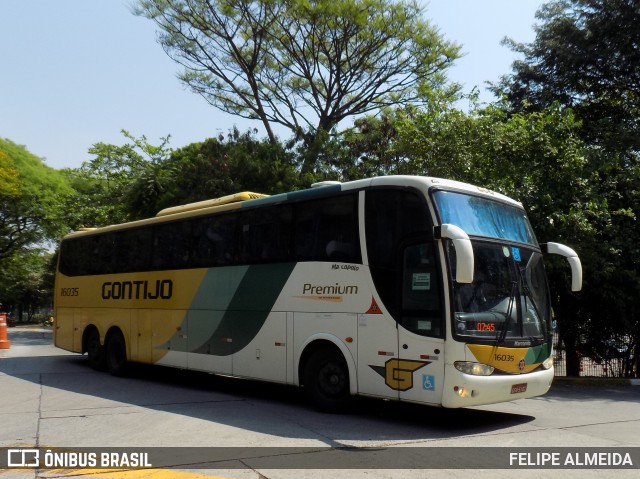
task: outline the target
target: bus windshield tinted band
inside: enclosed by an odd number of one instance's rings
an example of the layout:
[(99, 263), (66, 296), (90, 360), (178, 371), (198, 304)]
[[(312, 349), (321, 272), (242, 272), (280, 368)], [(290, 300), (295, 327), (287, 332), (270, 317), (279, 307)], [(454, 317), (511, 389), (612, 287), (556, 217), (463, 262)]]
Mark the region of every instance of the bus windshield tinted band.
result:
[(497, 238), (537, 246), (536, 240), (524, 210), (513, 206), (477, 196), (447, 191), (438, 191), (433, 195), (443, 224), (452, 224), (460, 227), (469, 235)]

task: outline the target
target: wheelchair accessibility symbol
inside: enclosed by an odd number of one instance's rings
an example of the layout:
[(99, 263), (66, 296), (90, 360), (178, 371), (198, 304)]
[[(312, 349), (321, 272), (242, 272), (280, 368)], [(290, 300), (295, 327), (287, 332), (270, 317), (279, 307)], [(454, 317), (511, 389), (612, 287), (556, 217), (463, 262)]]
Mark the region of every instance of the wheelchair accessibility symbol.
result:
[(423, 389), (429, 391), (435, 391), (435, 377), (432, 375), (423, 375), (422, 377), (422, 381)]

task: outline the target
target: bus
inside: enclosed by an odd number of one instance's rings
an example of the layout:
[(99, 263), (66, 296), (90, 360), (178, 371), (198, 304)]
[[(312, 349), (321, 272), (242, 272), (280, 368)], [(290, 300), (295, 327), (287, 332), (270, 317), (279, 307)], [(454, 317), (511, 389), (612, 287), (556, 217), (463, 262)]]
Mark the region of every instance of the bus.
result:
[(55, 291), (55, 346), (86, 355), (91, 365), (117, 376), (125, 374), (129, 363), (145, 363), (300, 386), (313, 404), (323, 411), (342, 411), (356, 395), (457, 408), (534, 397), (548, 392), (554, 376), (552, 348), (552, 310), (542, 254), (559, 254), (568, 260), (567, 277), (573, 291), (581, 289), (581, 262), (573, 249), (558, 243), (538, 244), (522, 204), (488, 189), (454, 181), (429, 177), (389, 176), (346, 182), (321, 182), (308, 189), (270, 196), (247, 192), (162, 210), (154, 218), (71, 233), (61, 241)]

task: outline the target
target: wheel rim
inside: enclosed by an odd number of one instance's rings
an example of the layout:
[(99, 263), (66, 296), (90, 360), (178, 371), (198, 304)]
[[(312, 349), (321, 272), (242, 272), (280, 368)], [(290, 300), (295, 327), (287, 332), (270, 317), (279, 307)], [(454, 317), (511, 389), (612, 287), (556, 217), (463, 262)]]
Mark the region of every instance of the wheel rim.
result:
[(321, 392), (330, 397), (338, 397), (344, 395), (346, 390), (347, 376), (342, 365), (336, 362), (328, 362), (320, 369), (318, 377), (318, 385)]

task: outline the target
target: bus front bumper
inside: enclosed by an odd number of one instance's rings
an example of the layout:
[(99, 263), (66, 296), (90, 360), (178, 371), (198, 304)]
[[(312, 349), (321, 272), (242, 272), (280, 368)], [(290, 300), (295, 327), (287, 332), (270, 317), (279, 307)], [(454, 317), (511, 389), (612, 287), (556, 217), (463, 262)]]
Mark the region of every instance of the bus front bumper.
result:
[(463, 373), (450, 364), (446, 364), (445, 369), (445, 377), (442, 404), (446, 408), (456, 408), (497, 403), (539, 396), (548, 392), (554, 377), (554, 369), (540, 370), (525, 374), (476, 376)]

